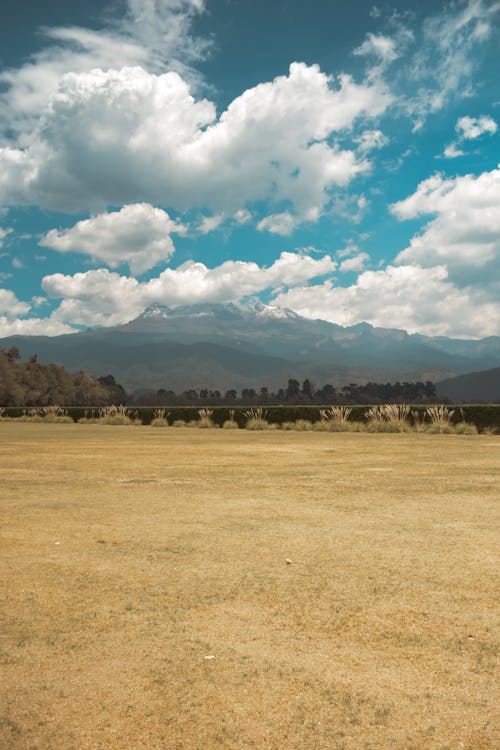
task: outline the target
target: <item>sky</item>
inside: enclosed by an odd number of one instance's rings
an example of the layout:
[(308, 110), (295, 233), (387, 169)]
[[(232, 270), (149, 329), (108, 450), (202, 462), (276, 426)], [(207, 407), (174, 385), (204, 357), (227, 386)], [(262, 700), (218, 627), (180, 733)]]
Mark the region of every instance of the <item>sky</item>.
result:
[(339, 1), (315, 0), (74, 0), (24, 1), (3, 8), (0, 32), (0, 335), (59, 335), (89, 327), (118, 325), (139, 316), (148, 306), (260, 301), (349, 327), (361, 322), (436, 336), (474, 339), (500, 334), (500, 0)]

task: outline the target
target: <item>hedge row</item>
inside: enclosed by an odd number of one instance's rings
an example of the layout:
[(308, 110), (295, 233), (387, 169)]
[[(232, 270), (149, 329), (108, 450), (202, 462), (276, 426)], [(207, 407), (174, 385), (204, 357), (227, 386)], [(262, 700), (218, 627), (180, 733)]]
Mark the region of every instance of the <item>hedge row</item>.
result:
[[(447, 405), (448, 408), (455, 410), (452, 421), (456, 423), (463, 421), (471, 422), (480, 430), (491, 427), (500, 433), (500, 404), (473, 404), (471, 405)], [(299, 419), (308, 420), (314, 422), (320, 420), (320, 410), (325, 407), (313, 406), (264, 406), (266, 421), (281, 424), (285, 422), (293, 422)], [(176, 420), (190, 421), (199, 419), (199, 406), (174, 406), (165, 408), (165, 413), (170, 425)], [(98, 408), (92, 409), (88, 407), (65, 407), (65, 411), (76, 422), (83, 417), (98, 416)], [(230, 418), (229, 407), (211, 407), (213, 421), (220, 426)], [(133, 410), (145, 425), (150, 425), (155, 407), (147, 407), (133, 407)], [(365, 421), (364, 415), (369, 406), (351, 406), (350, 421)], [(250, 407), (234, 407), (233, 411), (235, 420), (240, 427), (244, 427), (247, 420), (245, 413)], [(6, 416), (17, 417), (24, 415), (25, 409), (18, 407), (7, 407), (4, 412)], [(410, 407), (422, 416), (427, 407), (421, 404)]]

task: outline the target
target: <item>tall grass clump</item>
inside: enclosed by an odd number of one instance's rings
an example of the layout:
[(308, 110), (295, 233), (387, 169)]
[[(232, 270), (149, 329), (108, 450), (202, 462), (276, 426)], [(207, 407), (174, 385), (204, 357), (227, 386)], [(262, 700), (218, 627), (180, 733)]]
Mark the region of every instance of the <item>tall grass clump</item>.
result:
[(216, 426), (213, 420), (212, 421), (213, 410), (206, 408), (200, 408), (198, 411), (199, 416), (199, 420), (192, 421), (192, 426), (200, 428), (212, 428)]
[(464, 412), (462, 408), (460, 408), (461, 421), (454, 425), (454, 430), (456, 434), (463, 435), (474, 435), (478, 434), (478, 430), (476, 426), (472, 423), (467, 422)]
[(91, 409), (86, 409), (84, 413), (84, 417), (78, 418), (78, 424), (100, 424), (99, 413), (99, 409)]
[(261, 407), (256, 407), (248, 410), (243, 413), (247, 420), (246, 423), (245, 428), (251, 430), (265, 430), (269, 428), (269, 424), (266, 418), (268, 412)]
[(158, 408), (153, 411), (153, 417), (151, 421), (150, 426), (155, 427), (169, 427), (168, 420), (169, 412), (162, 408)]
[(292, 428), (296, 431), (308, 431), (312, 430), (313, 426), (311, 421), (304, 419), (298, 419), (292, 424), (294, 424), (294, 428)]
[(124, 426), (133, 425), (137, 417), (137, 412), (134, 411), (125, 406), (121, 405), (117, 406), (113, 405), (109, 405), (99, 409), (99, 416), (98, 423), (106, 425), (122, 425)]
[(58, 406), (54, 405), (52, 406), (47, 406), (43, 407), (42, 412), (43, 422), (52, 423), (73, 423), (73, 419), (69, 416), (66, 410)]
[(455, 432), (452, 422), (452, 418), (455, 411), (443, 405), (435, 406), (427, 407), (425, 413), (430, 420), (430, 424), (425, 428), (429, 433), (448, 434)]
[(352, 409), (345, 406), (332, 406), (320, 410), (320, 422), (315, 424), (314, 429), (321, 431), (338, 432), (346, 432), (359, 431), (363, 430), (363, 425), (358, 422), (354, 422), (349, 419)]
[(17, 418), (19, 421), (28, 422), (32, 422), (39, 423), (43, 421), (43, 412), (41, 408), (32, 407), (24, 410), (22, 416)]
[(368, 408), (365, 412), (364, 416), (367, 421), (366, 430), (370, 432), (408, 432), (411, 428), (408, 419), (410, 412), (410, 407), (405, 404), (387, 404), (383, 405), (375, 405)]
[(235, 410), (230, 408), (229, 413), (229, 419), (224, 421), (223, 426), (222, 424), (223, 429), (239, 429), (239, 425), (235, 419)]

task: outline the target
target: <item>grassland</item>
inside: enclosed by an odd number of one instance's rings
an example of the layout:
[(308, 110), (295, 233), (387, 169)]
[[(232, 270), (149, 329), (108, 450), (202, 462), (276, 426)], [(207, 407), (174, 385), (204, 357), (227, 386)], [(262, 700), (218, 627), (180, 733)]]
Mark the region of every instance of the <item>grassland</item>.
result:
[(497, 527), (500, 490), (500, 436), (264, 432), (0, 423), (1, 515), (0, 749), (5, 750), (210, 750), (214, 748), (292, 750), (492, 750), (500, 745), (495, 686), (498, 645)]

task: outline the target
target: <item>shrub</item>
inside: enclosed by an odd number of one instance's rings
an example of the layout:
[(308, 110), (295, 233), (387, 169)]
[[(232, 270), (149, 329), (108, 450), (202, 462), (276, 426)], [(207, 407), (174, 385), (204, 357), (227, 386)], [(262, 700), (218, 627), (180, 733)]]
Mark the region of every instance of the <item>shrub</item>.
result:
[(248, 419), (247, 420), (245, 427), (250, 430), (265, 430), (269, 428), (269, 424), (266, 419), (267, 412), (261, 407), (255, 407), (244, 412), (244, 416)]
[(294, 430), (299, 431), (307, 431), (312, 430), (312, 422), (308, 420), (302, 419), (298, 419), (294, 424)]
[(474, 435), (478, 434), (478, 430), (476, 426), (470, 423), (469, 423), (463, 421), (458, 423), (454, 427), (455, 433), (461, 435)]
[(73, 423), (73, 419), (69, 417), (66, 410), (58, 406), (53, 405), (44, 407), (40, 412), (43, 417), (43, 421), (49, 423)]
[(154, 417), (151, 422), (150, 425), (152, 427), (167, 427), (169, 426), (168, 422), (165, 418), (159, 417)]
[(223, 429), (239, 429), (239, 426), (237, 422), (233, 419), (229, 419), (229, 420), (224, 421), (223, 426), (222, 424)]
[(312, 424), (312, 429), (315, 431), (328, 431), (329, 424), (328, 422), (324, 420), (319, 420), (321, 421), (317, 421)]
[(291, 431), (295, 429), (295, 422), (287, 421), (288, 422), (283, 422), (281, 425), (281, 429), (287, 431)]
[(348, 407), (344, 406), (332, 406), (325, 409), (320, 409), (320, 416), (322, 420), (329, 422), (347, 422), (352, 411), (352, 409)]
[(116, 425), (129, 426), (133, 425), (133, 421), (130, 417), (125, 414), (120, 413), (116, 413), (116, 414), (104, 417), (98, 420), (98, 424), (109, 425)]
[(182, 428), (187, 426), (187, 424), (185, 420), (180, 419), (173, 421), (172, 427), (178, 428)]
[(198, 410), (199, 420), (194, 422), (192, 426), (195, 426), (199, 428), (212, 428), (216, 426), (212, 419), (213, 411), (214, 410), (206, 408), (202, 408)]

